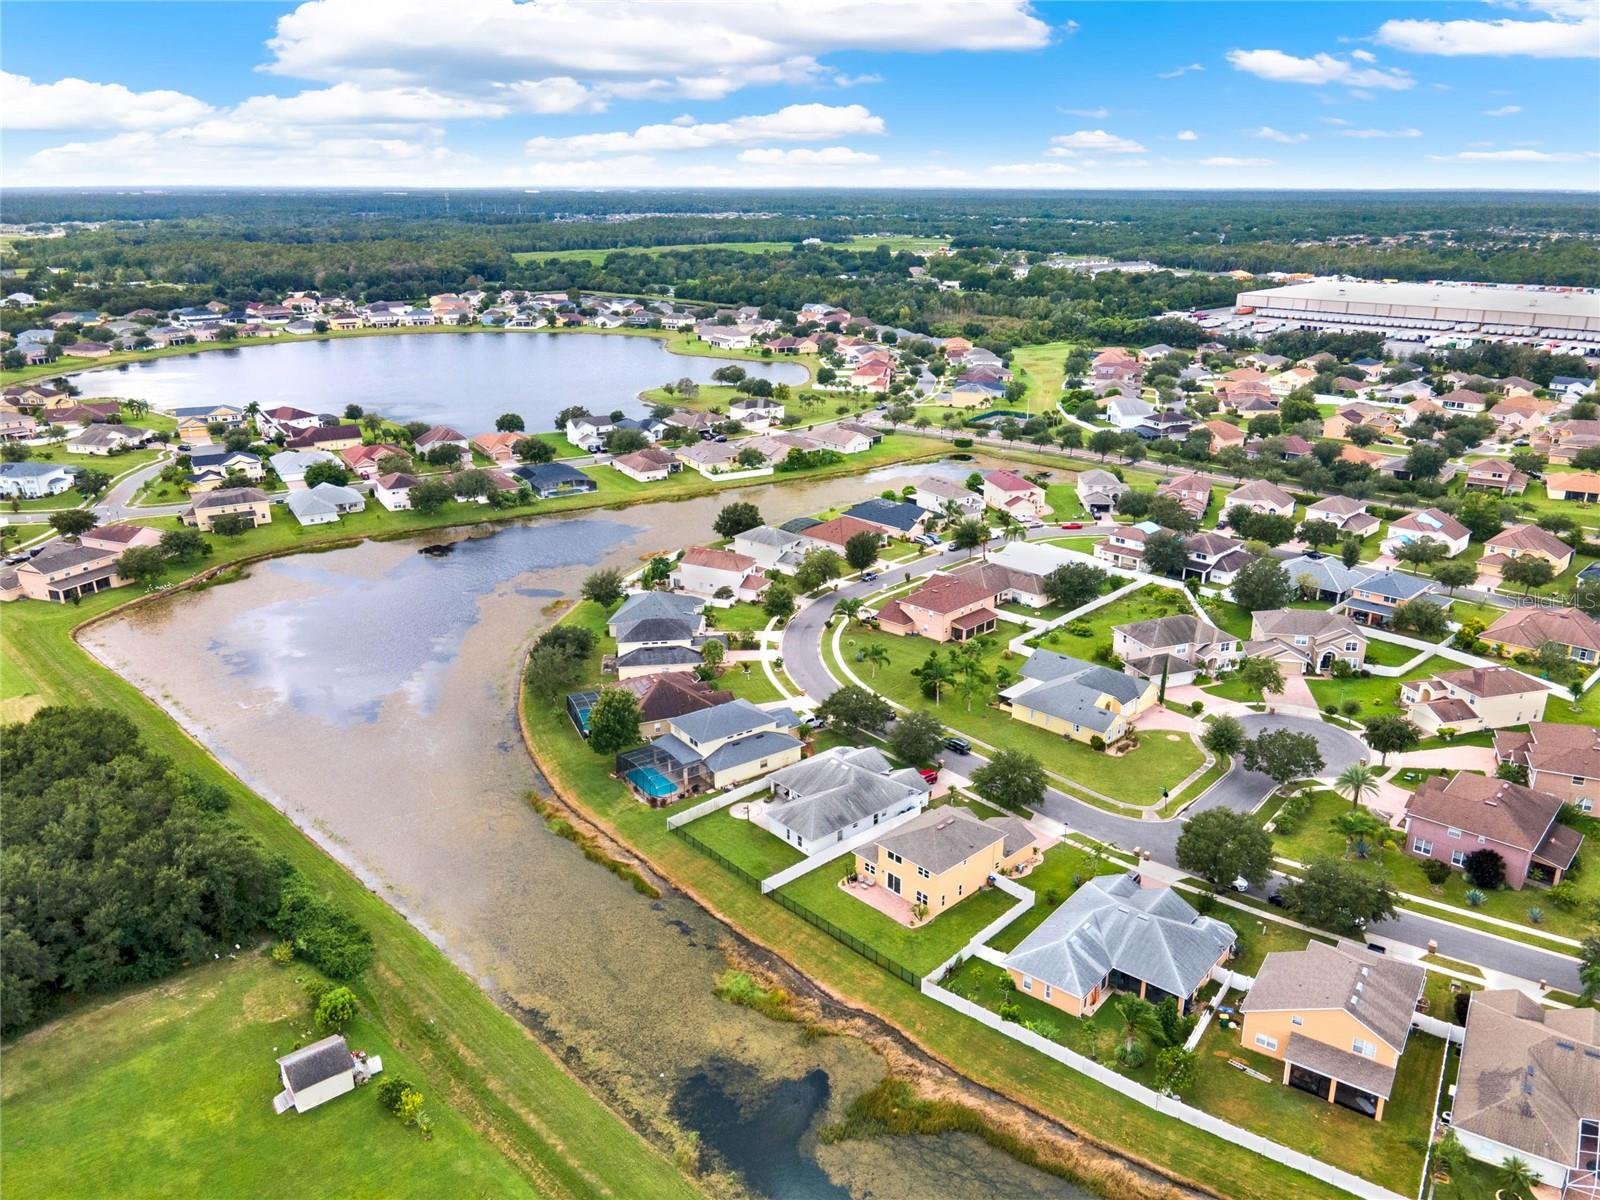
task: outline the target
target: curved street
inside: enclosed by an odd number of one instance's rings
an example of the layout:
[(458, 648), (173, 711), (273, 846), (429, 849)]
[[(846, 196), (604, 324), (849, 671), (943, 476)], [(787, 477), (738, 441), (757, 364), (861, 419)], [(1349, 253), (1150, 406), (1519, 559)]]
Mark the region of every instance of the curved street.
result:
[[(1421, 952), (1433, 940), (1442, 954), (1529, 980), (1546, 980), (1554, 987), (1574, 992), (1580, 989), (1575, 958), (1404, 910), (1378, 927), (1373, 940), (1407, 945)], [(975, 556), (976, 552), (941, 548), (906, 565), (883, 570), (876, 582), (849, 582), (829, 596), (804, 605), (789, 621), (781, 641), (784, 670), (812, 701), (819, 702), (841, 686), (825, 665), (821, 645), (827, 622), (838, 600), (871, 596), (902, 575), (908, 580), (958, 565)], [(1038, 811), (1072, 831), (1124, 850), (1139, 848), (1166, 867), (1176, 869), (1176, 845), (1183, 819), (1138, 818), (1119, 815), (1080, 801), (1051, 786)], [(1315, 735), (1330, 777), (1372, 754), (1355, 735), (1309, 716), (1250, 714), (1239, 719), (1251, 735), (1274, 727)], [(1273, 792), (1272, 779), (1238, 765), (1184, 810), (1184, 816), (1220, 806), (1251, 813)], [(965, 776), (988, 761), (977, 749), (946, 764)], [(1029, 541), (1063, 536), (1058, 526), (1030, 531)], [(1262, 889), (1251, 889), (1259, 900), (1276, 891), (1277, 876)], [(1082, 529), (1083, 537), (1107, 532), (1105, 526)]]

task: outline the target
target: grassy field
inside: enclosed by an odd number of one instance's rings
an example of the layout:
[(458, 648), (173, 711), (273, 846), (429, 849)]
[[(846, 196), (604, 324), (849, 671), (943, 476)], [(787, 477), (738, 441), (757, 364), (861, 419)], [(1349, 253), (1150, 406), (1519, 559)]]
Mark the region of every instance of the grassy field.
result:
[[(922, 976), (932, 970), (969, 942), (976, 933), (1018, 903), (1005, 893), (994, 888), (980, 890), (941, 912), (933, 912), (928, 920), (913, 928), (905, 927), (840, 887), (840, 880), (854, 869), (854, 853), (845, 853), (779, 889), (782, 894), (828, 920), (901, 965)], [(914, 890), (915, 879), (906, 881), (907, 892)]]
[[(1013, 719), (1006, 710), (988, 706), (994, 689), (974, 698), (970, 709), (954, 687), (947, 687), (937, 703), (922, 694), (920, 682), (912, 674), (936, 648), (943, 656), (948, 649), (922, 637), (900, 637), (857, 626), (842, 634), (841, 651), (846, 662), (863, 683), (885, 697), (907, 707), (930, 712), (954, 730), (997, 747), (1025, 750), (1039, 758), (1046, 768), (1068, 780), (1077, 780), (1115, 801), (1143, 804), (1159, 802), (1161, 788), (1174, 786), (1203, 764), (1205, 756), (1190, 737), (1159, 730), (1143, 734), (1138, 749), (1114, 760), (1082, 743)], [(1014, 675), (1023, 661), (1003, 646), (1020, 629), (1006, 622), (988, 643), (982, 662), (991, 676), (1002, 666)], [(871, 646), (882, 647), (890, 657), (874, 677), (872, 665), (856, 659)], [(1063, 634), (1053, 650), (1086, 658), (1090, 656), (1080, 640)]]
[(374, 1087), (362, 1088), (305, 1114), (274, 1115), (271, 1100), (281, 1087), (274, 1059), (315, 1037), (298, 977), (311, 974), (297, 965), (278, 967), (260, 954), (246, 952), (236, 961), (210, 962), (157, 985), (90, 1006), (20, 1039), (7, 1048), (3, 1086), (6, 1190), (32, 1196), (270, 1195), (281, 1189), (288, 1163), (326, 1176), (320, 1195), (536, 1197), (540, 1189), (453, 1110), (448, 1096), (427, 1087), (428, 1072), (414, 1055), (399, 1051), (379, 1018), (363, 1013), (345, 1031), (351, 1047), (382, 1056), (385, 1075), (418, 1083), (435, 1126), (429, 1142), (380, 1106)]
[(1400, 685), (1404, 682), (1428, 677), (1438, 672), (1454, 669), (1457, 664), (1439, 657), (1430, 657), (1400, 676), (1341, 679), (1315, 678), (1308, 680), (1308, 685), (1320, 708), (1334, 703), (1342, 708), (1346, 701), (1355, 701), (1361, 705), (1361, 711), (1353, 715), (1357, 720), (1399, 711)]
[(728, 859), (758, 878), (765, 878), (802, 860), (804, 855), (773, 834), (749, 820), (734, 817), (727, 807), (691, 822), (685, 829)]
[(1013, 949), (1081, 885), (1077, 881), (1100, 875), (1123, 874), (1127, 868), (1121, 861), (1095, 855), (1072, 845), (1060, 843), (1046, 851), (1040, 864), (1017, 882), (1037, 893), (1035, 905), (990, 939), (987, 944), (1004, 951)]
[(524, 695), (523, 714), (541, 764), (563, 795), (614, 835), (646, 857), (654, 867), (718, 911), (725, 918), (846, 999), (881, 1014), (929, 1050), (984, 1085), (1015, 1096), (1110, 1145), (1154, 1158), (1183, 1177), (1198, 1179), (1238, 1200), (1278, 1200), (1285, 1195), (1330, 1200), (1342, 1193), (1215, 1137), (1164, 1119), (1127, 1098), (952, 1012), (887, 972), (870, 968), (856, 952), (775, 903), (668, 831), (662, 813), (631, 801), (572, 729), (559, 700), (540, 698)]
[[(796, 242), (752, 241), (748, 242), (716, 242), (660, 245), (514, 252), (513, 257), (520, 263), (553, 259), (560, 261), (582, 261), (598, 264), (611, 254), (622, 253), (642, 254), (654, 256), (668, 253), (701, 250), (730, 251), (753, 254), (787, 254), (794, 251)], [(886, 244), (893, 252), (907, 251), (922, 255), (943, 245), (940, 239), (911, 237), (894, 237), (886, 238), (858, 237), (844, 247), (856, 251), (869, 251)]]

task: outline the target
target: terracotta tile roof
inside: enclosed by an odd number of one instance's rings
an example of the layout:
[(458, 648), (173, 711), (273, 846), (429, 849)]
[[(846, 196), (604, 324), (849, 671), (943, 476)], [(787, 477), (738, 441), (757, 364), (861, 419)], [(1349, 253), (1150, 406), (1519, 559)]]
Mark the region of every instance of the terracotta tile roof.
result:
[(921, 587), (899, 601), (903, 606), (920, 608), (930, 612), (944, 614), (978, 603), (992, 602), (996, 594), (994, 590), (973, 580), (950, 575), (934, 575)]
[(1406, 814), (1491, 839), (1532, 853), (1545, 839), (1562, 803), (1558, 797), (1507, 781), (1463, 772), (1447, 782), (1437, 775), (1423, 782), (1407, 801)]
[(1600, 622), (1573, 607), (1558, 608), (1527, 607), (1510, 610), (1482, 632), (1483, 640), (1515, 645), (1534, 650), (1547, 641), (1600, 652)]
[(1010, 492), (1030, 492), (1036, 489), (1037, 485), (1031, 483), (1016, 473), (1006, 470), (995, 470), (988, 473), (985, 477), (985, 483), (991, 485), (1000, 490)]
[(688, 548), (683, 557), (682, 564), (688, 566), (695, 566), (719, 570), (747, 573), (756, 565), (756, 560), (747, 556), (729, 551), (699, 546)]

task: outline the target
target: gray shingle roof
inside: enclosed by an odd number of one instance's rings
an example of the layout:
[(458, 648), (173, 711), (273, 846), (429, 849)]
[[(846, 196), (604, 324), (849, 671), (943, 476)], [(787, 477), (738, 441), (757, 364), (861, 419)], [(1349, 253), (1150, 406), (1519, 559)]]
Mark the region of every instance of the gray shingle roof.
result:
[(1354, 568), (1346, 567), (1340, 559), (1323, 556), (1315, 558), (1304, 555), (1285, 560), (1281, 563), (1291, 582), (1297, 584), (1302, 577), (1311, 577), (1319, 590), (1340, 594), (1347, 593), (1364, 580), (1377, 573), (1370, 568), (1359, 566)]
[(619, 628), (617, 639), (619, 643), (663, 642), (691, 639), (698, 629), (699, 623), (698, 619), (671, 617), (647, 617), (630, 623), (624, 628)]
[(1311, 1038), (1298, 1032), (1291, 1032), (1284, 1049), (1284, 1057), (1289, 1062), (1387, 1100), (1390, 1096), (1396, 1071), (1394, 1067), (1384, 1066), (1374, 1060)]
[(1177, 996), (1188, 996), (1200, 986), (1210, 969), (1235, 940), (1234, 930), (1218, 920), (1200, 916), (1170, 888), (1141, 888), (1137, 874), (1095, 877), (1084, 884), (1006, 957), (1003, 965), (1082, 997), (1114, 970), (1135, 977)]
[[(706, 767), (715, 773), (799, 748), (804, 744), (790, 734), (773, 731), (763, 731), (730, 742), (719, 747), (705, 758)], [(719, 711), (714, 708), (702, 711), (707, 713)], [(717, 706), (724, 709), (730, 705)]]
[(777, 716), (763, 711), (745, 699), (738, 699), (728, 704), (688, 714), (674, 720), (673, 729), (680, 736), (694, 743), (708, 743), (763, 729), (774, 723)]
[(618, 668), (651, 667), (661, 667), (683, 665), (698, 665), (703, 662), (703, 657), (699, 651), (684, 646), (646, 646), (618, 655), (617, 662)]
[(1420, 966), (1375, 954), (1347, 940), (1334, 945), (1311, 941), (1305, 950), (1269, 952), (1241, 1006), (1245, 1012), (1344, 1010), (1398, 1052), (1404, 1047), (1427, 972)]
[(768, 818), (808, 840), (822, 839), (873, 814), (921, 803), (931, 788), (914, 770), (890, 771), (888, 761), (875, 749), (838, 747), (775, 772), (770, 778), (775, 799)]
[(857, 504), (846, 510), (845, 515), (906, 531), (910, 530), (928, 514), (916, 504), (892, 501), (878, 497)]
[(275, 1060), (282, 1068), (290, 1091), (297, 1091), (332, 1078), (352, 1069), (352, 1058), (343, 1035), (332, 1035)]
[[(877, 841), (877, 845), (901, 855), (907, 863), (939, 873), (1000, 842), (1002, 856), (1026, 845), (1027, 841), (1018, 842), (1016, 830), (1008, 823), (1023, 824), (1015, 818), (996, 817), (989, 820), (980, 819), (969, 809), (962, 807), (943, 807), (927, 811), (901, 825)], [(1015, 845), (1007, 848), (1008, 834)]]

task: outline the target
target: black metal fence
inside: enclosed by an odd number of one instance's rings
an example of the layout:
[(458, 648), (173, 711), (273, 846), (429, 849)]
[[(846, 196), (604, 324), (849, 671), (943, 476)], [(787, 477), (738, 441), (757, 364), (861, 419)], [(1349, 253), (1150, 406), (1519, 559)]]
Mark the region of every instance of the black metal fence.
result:
[[(854, 952), (914, 987), (920, 987), (923, 976), (898, 962), (781, 891), (767, 893), (768, 898), (835, 939)], [(709, 845), (691, 832), (689, 825), (674, 827), (671, 831), (696, 849), (759, 890), (762, 880)]]

